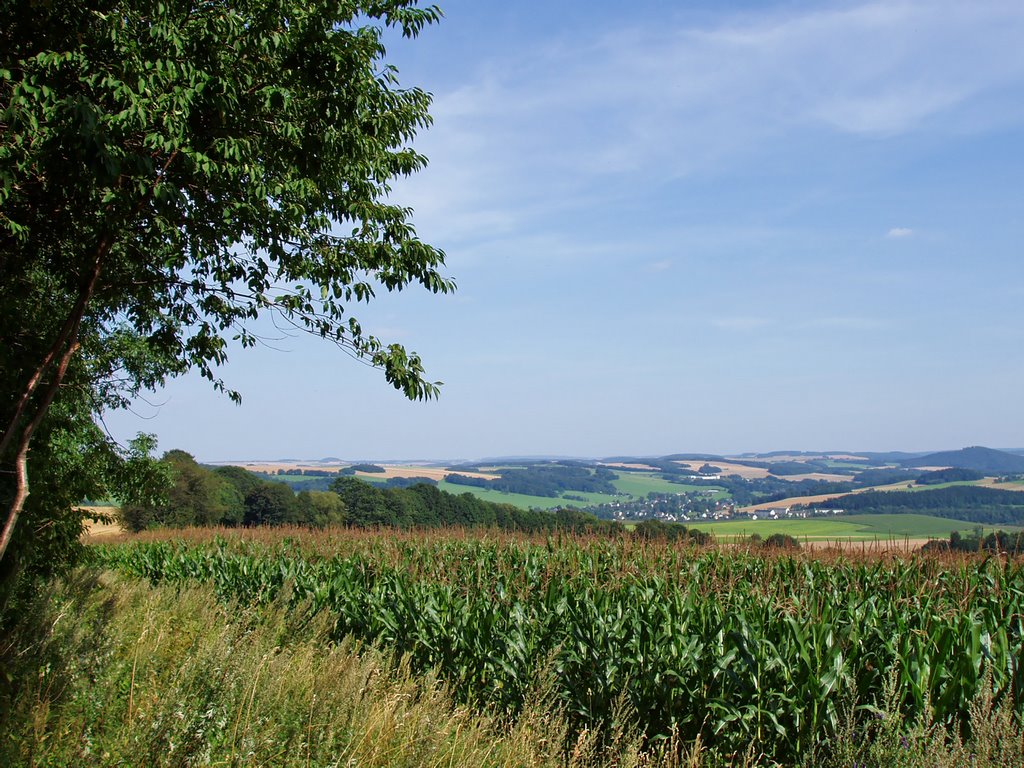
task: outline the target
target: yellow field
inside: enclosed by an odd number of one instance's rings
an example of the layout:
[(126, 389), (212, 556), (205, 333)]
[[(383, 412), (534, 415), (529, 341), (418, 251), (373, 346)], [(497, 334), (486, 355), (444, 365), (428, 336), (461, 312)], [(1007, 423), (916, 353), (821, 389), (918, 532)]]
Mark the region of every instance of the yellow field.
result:
[[(382, 478), (401, 477), (425, 477), (441, 481), (452, 471), (442, 467), (430, 467), (406, 465), (391, 465), (379, 464), (385, 469), (385, 473), (371, 473), (357, 472), (358, 476)], [(309, 463), (262, 462), (247, 462), (243, 463), (226, 463), (221, 465), (238, 466), (250, 471), (271, 474), (277, 474), (279, 470), (288, 470), (295, 469), (325, 471), (339, 471), (348, 465), (329, 465)], [(484, 472), (468, 471), (459, 470), (458, 474), (486, 479), (495, 479), (498, 475)]]
[[(446, 468), (436, 467), (394, 465), (380, 465), (385, 469), (385, 473), (357, 472), (357, 476), (372, 478), (413, 477), (424, 477), (440, 481), (444, 480), (449, 474), (453, 474), (452, 470)], [(458, 470), (455, 474), (486, 479), (494, 479), (500, 476), (496, 474), (484, 472)]]
[(743, 478), (755, 479), (769, 476), (767, 469), (742, 465), (724, 461), (715, 460), (713, 461), (680, 461), (674, 462), (695, 472), (697, 469), (707, 463), (720, 468), (723, 475), (736, 474)]
[(658, 471), (658, 468), (650, 465), (639, 463), (603, 462), (599, 465), (603, 467), (629, 469), (648, 471)]
[(850, 479), (850, 475), (833, 474), (829, 473), (814, 472), (804, 474), (777, 476), (780, 479), (792, 482), (798, 482), (804, 480), (809, 480), (835, 482), (848, 482)]
[[(86, 523), (86, 529), (83, 539), (87, 541), (95, 541), (102, 540), (124, 535), (125, 532), (118, 523), (104, 523), (88, 520)], [(113, 507), (105, 507), (83, 506), (78, 509), (110, 516), (116, 515), (117, 508)]]

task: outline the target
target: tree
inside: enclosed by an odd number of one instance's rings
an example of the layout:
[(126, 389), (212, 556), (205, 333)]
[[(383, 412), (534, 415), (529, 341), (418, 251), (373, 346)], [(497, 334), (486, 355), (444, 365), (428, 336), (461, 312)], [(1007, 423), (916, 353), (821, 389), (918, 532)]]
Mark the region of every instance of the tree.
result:
[(301, 512), (301, 519), (303, 523), (316, 527), (324, 527), (332, 525), (339, 525), (345, 522), (346, 514), (345, 505), (337, 494), (329, 491), (302, 491), (296, 496)]
[[(393, 28), (410, 38), (441, 17), (437, 7), (418, 8), (415, 0), (354, 0), (345, 3), (302, 0), (193, 1), (59, 0), (47, 3), (5, 3), (0, 12), (0, 366), (0, 492), (7, 510), (0, 545), (3, 560), (29, 493), (29, 451), (61, 399), (89, 418), (193, 367), (236, 401), (238, 397), (216, 374), (232, 338), (245, 347), (258, 342), (251, 322), (270, 313), (279, 323), (326, 338), (356, 358), (382, 369), (387, 380), (412, 400), (436, 397), (439, 383), (427, 381), (419, 356), (366, 333), (348, 309), (376, 294), (417, 284), (441, 294), (455, 287), (442, 273), (444, 252), (420, 241), (410, 223), (411, 211), (388, 199), (392, 180), (422, 168), (426, 160), (408, 146), (417, 130), (429, 125), (429, 95), (418, 88), (403, 89), (385, 58), (383, 27)], [(87, 395), (81, 401), (63, 397), (71, 376)]]
[(161, 460), (173, 481), (164, 499), (159, 503), (145, 503), (123, 504), (119, 518), (125, 527), (137, 531), (156, 526), (184, 527), (189, 526), (236, 525), (242, 521), (244, 513), (243, 496), (231, 482), (223, 476), (200, 466), (189, 453), (179, 450), (172, 450), (167, 452)]
[(301, 510), (299, 502), (291, 488), (282, 483), (263, 483), (248, 494), (245, 498), (245, 507), (244, 524), (249, 525), (278, 525), (300, 522)]

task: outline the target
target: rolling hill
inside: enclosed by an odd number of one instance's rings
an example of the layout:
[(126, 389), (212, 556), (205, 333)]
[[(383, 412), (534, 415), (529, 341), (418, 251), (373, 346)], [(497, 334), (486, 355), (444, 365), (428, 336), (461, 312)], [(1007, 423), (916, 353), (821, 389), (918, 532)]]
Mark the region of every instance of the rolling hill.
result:
[(973, 470), (987, 474), (1004, 474), (1024, 472), (1024, 456), (979, 446), (975, 446), (956, 450), (939, 452), (904, 460), (899, 463), (906, 467), (954, 467)]

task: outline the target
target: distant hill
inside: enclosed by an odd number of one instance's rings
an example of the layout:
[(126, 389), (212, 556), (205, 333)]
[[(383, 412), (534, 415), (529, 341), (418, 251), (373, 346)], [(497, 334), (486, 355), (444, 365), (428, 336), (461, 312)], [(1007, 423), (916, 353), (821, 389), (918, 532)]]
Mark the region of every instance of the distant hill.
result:
[(1024, 456), (1014, 454), (989, 448), (976, 446), (957, 450), (934, 453), (910, 459), (906, 459), (900, 462), (904, 467), (922, 467), (927, 466), (954, 467), (973, 470), (987, 474), (1019, 473), (1024, 471)]
[(880, 452), (854, 451), (852, 455), (863, 456), (869, 462), (875, 465), (883, 465), (897, 463), (906, 466), (914, 466), (911, 464), (907, 464), (904, 462), (913, 461), (926, 454), (919, 452), (904, 452), (900, 451)]
[(697, 453), (679, 453), (677, 454), (672, 454), (660, 457), (661, 461), (699, 461), (724, 460), (724, 457), (720, 455)]

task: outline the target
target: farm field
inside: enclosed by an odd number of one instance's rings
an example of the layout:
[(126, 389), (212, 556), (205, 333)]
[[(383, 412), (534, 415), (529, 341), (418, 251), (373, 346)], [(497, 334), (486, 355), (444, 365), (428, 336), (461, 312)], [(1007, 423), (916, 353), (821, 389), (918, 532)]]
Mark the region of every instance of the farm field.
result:
[(545, 497), (503, 492), (491, 489), (487, 489), (442, 481), (438, 483), (438, 488), (449, 493), (458, 494), (469, 493), (488, 502), (511, 504), (523, 509), (537, 508), (544, 509), (552, 509), (573, 506), (607, 503), (616, 499), (617, 497), (605, 494), (570, 491), (568, 494), (588, 499), (584, 502), (555, 497)]
[[(804, 496), (796, 496), (770, 502), (763, 502), (742, 507), (743, 510), (754, 511), (776, 508), (775, 509), (798, 505), (817, 504), (827, 502), (847, 494), (832, 493), (827, 494)], [(850, 493), (862, 493), (870, 491), (889, 491), (908, 490), (906, 482), (896, 483), (855, 489)]]
[[(971, 532), (976, 525), (968, 522), (915, 514), (895, 514), (891, 515), (855, 515), (792, 520), (724, 521), (720, 522), (687, 524), (693, 528), (711, 533), (724, 540), (748, 537), (756, 533), (764, 538), (777, 533), (791, 535), (801, 540), (812, 541), (844, 540), (855, 541), (887, 540), (896, 539), (947, 538), (952, 531)], [(998, 526), (1003, 530), (1015, 530), (1012, 526)], [(985, 527), (986, 534), (997, 529)]]
[(675, 733), (684, 746), (700, 742), (709, 756), (741, 753), (754, 743), (759, 765), (798, 765), (815, 745), (835, 742), (845, 703), (855, 694), (859, 704), (898, 714), (892, 722), (912, 724), (930, 702), (937, 720), (961, 721), (978, 695), (1008, 693), (1016, 683), (1015, 661), (1024, 648), (1024, 571), (1019, 563), (956, 555), (881, 559), (866, 554), (778, 555), (613, 537), (526, 538), (502, 534), (278, 530), (193, 531), (145, 535), (124, 544), (94, 546), (94, 562), (124, 578), (189, 590), (206, 585), (237, 612), (263, 607), (318, 616), (332, 643), (350, 637), (403, 657), (413, 673), (435, 670), (457, 702), (514, 717), (528, 709), (540, 684), (565, 715), (569, 744), (582, 733), (610, 736), (620, 702), (625, 701), (648, 739)]
[(1024, 491), (1024, 480), (1013, 480), (1006, 482), (1001, 482), (996, 478), (986, 478), (978, 482), (984, 486), (1003, 490)]
[(676, 463), (683, 467), (695, 471), (705, 463), (709, 463), (721, 469), (721, 473), (725, 475), (735, 474), (745, 478), (763, 478), (769, 476), (767, 469), (759, 467), (752, 467), (725, 461), (715, 460), (711, 462), (699, 461), (681, 460)]
[[(357, 472), (356, 476), (366, 481), (379, 484), (396, 477), (425, 477), (437, 481), (442, 490), (456, 494), (469, 493), (486, 501), (511, 504), (521, 509), (553, 509), (566, 506), (585, 507), (630, 499), (639, 500), (646, 498), (649, 493), (670, 494), (708, 492), (711, 487), (671, 482), (658, 472), (618, 471), (612, 483), (622, 496), (590, 492), (564, 491), (560, 497), (550, 497), (500, 491), (446, 482), (444, 478), (454, 470), (434, 465), (381, 465), (385, 471), (380, 473)], [(923, 486), (902, 482), (857, 489), (852, 493), (871, 491), (899, 491), (916, 492), (959, 485), (981, 485), (1008, 490), (1024, 491), (1024, 482), (998, 483), (994, 477), (978, 481), (965, 481)], [(743, 506), (744, 510), (753, 511), (802, 505), (824, 505), (844, 494), (800, 495)], [(498, 478), (496, 471), (503, 468), (521, 468), (525, 465), (512, 463), (456, 470), (461, 474), (487, 479)], [(727, 461), (715, 461), (727, 473), (736, 473), (749, 478), (765, 477), (768, 473), (764, 469), (747, 467)], [(817, 473), (789, 475), (777, 479), (792, 482), (803, 480), (845, 480), (849, 477)], [(286, 480), (299, 491), (307, 484), (322, 485), (323, 478), (291, 475)], [(297, 465), (247, 463), (246, 469), (269, 471), (268, 479), (277, 479), (272, 473), (279, 468)], [(729, 499), (729, 493), (724, 490), (717, 490), (707, 495), (714, 500)], [(695, 469), (704, 463), (697, 461), (677, 461), (681, 465)], [(308, 468), (323, 468), (311, 464)], [(606, 468), (614, 469), (613, 465), (607, 464)]]

